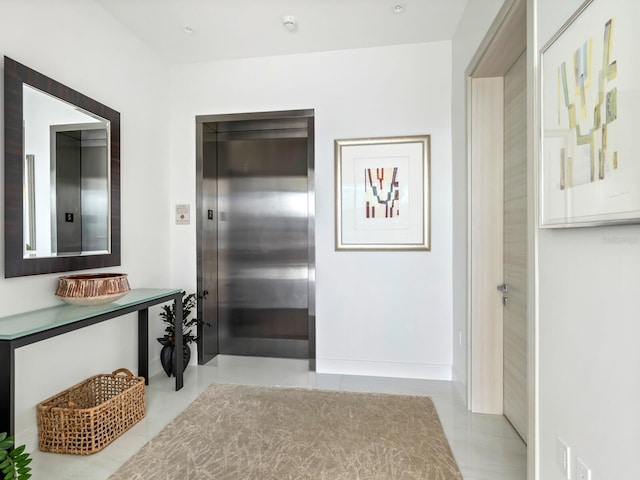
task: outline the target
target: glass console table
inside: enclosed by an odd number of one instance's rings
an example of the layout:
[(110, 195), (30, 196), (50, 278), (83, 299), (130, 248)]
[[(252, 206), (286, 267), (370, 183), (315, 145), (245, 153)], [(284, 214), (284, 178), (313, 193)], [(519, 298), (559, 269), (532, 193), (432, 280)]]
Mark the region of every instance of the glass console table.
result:
[[(119, 300), (105, 305), (93, 306), (78, 306), (65, 304), (0, 318), (0, 432), (6, 432), (10, 435), (14, 435), (15, 387), (15, 349), (133, 312), (138, 312), (138, 376), (142, 376), (148, 385), (148, 307), (171, 301), (175, 302), (176, 345), (182, 344), (182, 291), (174, 289), (149, 289), (141, 288), (132, 290)], [(176, 391), (183, 387), (183, 355), (176, 355)]]

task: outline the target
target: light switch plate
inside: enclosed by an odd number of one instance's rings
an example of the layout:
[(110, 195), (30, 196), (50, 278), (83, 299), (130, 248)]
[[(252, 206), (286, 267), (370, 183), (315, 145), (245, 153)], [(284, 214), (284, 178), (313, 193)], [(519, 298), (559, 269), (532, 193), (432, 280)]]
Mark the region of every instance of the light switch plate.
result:
[(581, 458), (578, 457), (576, 461), (576, 480), (592, 480), (591, 471)]
[(571, 455), (570, 448), (559, 436), (557, 439), (557, 462), (558, 466), (564, 475), (567, 479), (571, 480)]

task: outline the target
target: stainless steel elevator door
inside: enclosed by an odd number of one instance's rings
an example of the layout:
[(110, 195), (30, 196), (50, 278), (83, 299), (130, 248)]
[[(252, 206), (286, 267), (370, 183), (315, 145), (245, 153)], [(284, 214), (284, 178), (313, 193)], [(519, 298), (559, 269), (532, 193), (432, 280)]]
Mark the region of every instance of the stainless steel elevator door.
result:
[(219, 133), (217, 141), (217, 201), (218, 339), (219, 353), (228, 354), (308, 358), (309, 352), (308, 312), (309, 296), (308, 259), (307, 137), (295, 131), (272, 131)]

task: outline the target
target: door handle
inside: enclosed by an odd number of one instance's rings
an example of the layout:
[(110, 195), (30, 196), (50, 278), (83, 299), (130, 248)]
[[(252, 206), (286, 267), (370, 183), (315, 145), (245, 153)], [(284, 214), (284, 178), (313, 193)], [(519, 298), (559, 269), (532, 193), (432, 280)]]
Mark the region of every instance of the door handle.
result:
[(507, 284), (505, 283), (497, 286), (497, 290), (503, 293), (508, 293), (509, 289)]

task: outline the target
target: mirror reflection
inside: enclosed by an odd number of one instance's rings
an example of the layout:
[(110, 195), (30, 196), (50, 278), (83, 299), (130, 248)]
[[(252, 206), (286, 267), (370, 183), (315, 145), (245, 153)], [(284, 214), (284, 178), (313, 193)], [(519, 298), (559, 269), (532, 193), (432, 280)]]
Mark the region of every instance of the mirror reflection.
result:
[(119, 112), (45, 75), (5, 56), (4, 61), (4, 272), (5, 278), (117, 266), (121, 260), (120, 213), (120, 118)]
[(109, 232), (110, 122), (105, 119), (24, 84), (23, 93), (24, 156), (23, 190), (25, 194), (23, 212), (24, 258), (47, 257), (61, 255), (92, 255), (110, 252)]

